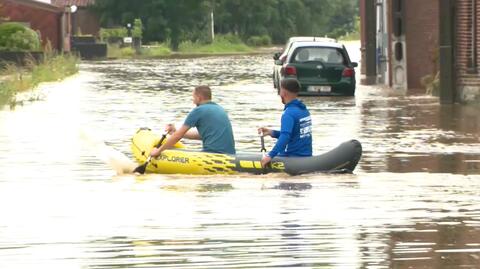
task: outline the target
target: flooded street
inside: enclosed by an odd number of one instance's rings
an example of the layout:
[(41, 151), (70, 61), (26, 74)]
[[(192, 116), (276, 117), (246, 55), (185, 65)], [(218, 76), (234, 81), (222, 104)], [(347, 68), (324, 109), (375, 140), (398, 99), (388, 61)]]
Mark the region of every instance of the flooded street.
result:
[[(349, 139), (359, 139), (365, 153), (352, 175), (313, 174), (291, 177), (286, 174), (219, 176), (157, 175), (118, 175), (105, 161), (113, 149), (131, 157), (130, 139), (139, 127), (149, 127), (160, 134), (167, 123), (181, 123), (193, 106), (190, 93), (195, 85), (206, 84), (212, 87), (215, 101), (228, 111), (235, 134), (237, 152), (260, 152), (260, 140), (255, 130), (261, 125), (278, 127), (283, 106), (272, 85), (271, 76), (273, 61), (270, 54), (187, 59), (121, 60), (82, 63), (79, 74), (62, 82), (42, 85), (38, 90), (24, 95), (25, 102), (12, 110), (5, 106), (0, 113), (0, 268), (296, 268), (479, 268), (480, 262), (480, 108), (466, 106), (440, 106), (437, 98), (423, 95), (406, 96), (391, 90), (357, 84), (356, 97), (302, 97), (312, 113), (314, 154), (320, 154)], [(359, 48), (354, 46), (349, 52), (353, 61), (359, 58)], [(187, 142), (188, 147), (201, 148), (198, 143)], [(267, 150), (275, 144), (266, 138)]]

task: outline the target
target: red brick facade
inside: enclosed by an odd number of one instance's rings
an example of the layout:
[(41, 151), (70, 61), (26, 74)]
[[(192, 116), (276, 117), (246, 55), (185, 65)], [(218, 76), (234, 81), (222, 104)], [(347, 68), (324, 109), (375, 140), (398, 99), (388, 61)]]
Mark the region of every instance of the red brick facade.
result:
[(100, 23), (97, 15), (88, 10), (84, 8), (80, 8), (77, 12), (72, 15), (72, 25), (73, 29), (72, 30), (74, 34), (79, 35), (88, 35), (99, 36), (100, 28)]
[(6, 17), (9, 21), (26, 23), (34, 30), (38, 31), (41, 37), (42, 43), (45, 46), (49, 40), (50, 41), (52, 48), (58, 50), (62, 50), (62, 29), (61, 22), (63, 10), (55, 6), (32, 0), (0, 0), (1, 7), (0, 12), (2, 17)]
[(424, 93), (425, 90), (421, 84), (421, 79), (427, 75), (435, 74), (438, 69), (438, 45), (439, 13), (439, 7), (438, 0), (423, 0), (419, 1), (405, 0), (405, 24), (407, 63), (407, 71), (408, 87), (410, 91)]
[[(446, 102), (480, 102), (480, 0), (375, 0), (377, 4), (386, 5), (390, 8), (402, 9), (402, 14), (396, 13), (396, 17), (401, 16), (403, 24), (400, 29), (405, 33), (405, 40), (406, 48), (405, 52), (406, 62), (405, 74), (407, 78), (407, 87), (410, 92), (425, 93), (420, 81), (424, 76), (437, 74), (441, 68), (443, 73), (440, 79), (440, 99)], [(391, 70), (395, 58), (392, 37), (394, 33), (393, 25), (397, 18), (390, 12), (388, 24), (389, 34), (389, 57), (388, 63)], [(367, 19), (365, 9), (367, 0), (361, 0), (361, 23), (365, 24)], [(363, 52), (362, 57), (362, 65), (368, 60), (377, 56), (373, 53)], [(366, 41), (366, 36), (362, 33), (362, 49)], [(440, 48), (440, 36), (446, 40), (441, 39), (446, 45)], [(441, 18), (440, 14), (448, 14), (446, 18)], [(453, 56), (449, 51), (449, 47), (453, 47)], [(392, 78), (393, 71), (388, 74)], [(451, 35), (449, 29), (454, 29)], [(361, 31), (366, 31), (364, 26)], [(441, 67), (440, 61), (444, 63)]]
[(90, 10), (89, 11), (88, 6), (95, 4), (95, 0), (52, 0), (52, 4), (63, 8), (65, 7), (74, 5), (78, 7), (78, 11), (72, 14), (72, 32), (76, 35), (88, 35), (99, 36), (100, 24), (98, 16)]
[[(384, 32), (377, 32), (377, 49), (382, 46), (388, 46), (387, 55), (387, 60), (388, 70), (385, 75), (378, 72), (382, 72), (377, 64), (377, 75), (388, 77), (388, 86), (398, 89), (407, 90), (411, 93), (424, 93), (425, 91), (421, 82), (423, 77), (430, 75), (434, 75), (438, 70), (439, 4), (438, 0), (375, 0), (373, 5), (368, 5), (367, 0), (361, 0), (360, 3), (362, 53), (362, 66), (366, 63), (368, 59), (375, 59), (379, 55), (365, 52), (365, 43), (370, 42), (365, 34), (367, 30), (365, 25), (367, 21), (365, 8), (377, 9), (376, 27), (378, 31), (380, 21), (378, 9), (379, 5), (388, 12), (385, 12), (386, 19), (386, 28), (387, 44), (379, 44), (379, 36)], [(401, 79), (402, 77), (406, 77), (406, 81)]]
[(480, 98), (480, 32), (480, 3), (476, 0), (456, 0), (455, 37), (455, 64), (456, 74), (457, 96), (461, 101), (469, 101)]

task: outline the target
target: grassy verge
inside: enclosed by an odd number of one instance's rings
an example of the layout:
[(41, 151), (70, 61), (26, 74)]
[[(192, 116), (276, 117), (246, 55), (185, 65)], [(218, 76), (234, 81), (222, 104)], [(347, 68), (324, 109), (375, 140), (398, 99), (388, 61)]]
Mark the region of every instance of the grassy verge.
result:
[(340, 41), (353, 41), (360, 40), (360, 33), (358, 32), (353, 32), (349, 33), (339, 38)]
[(108, 44), (108, 50), (107, 48), (108, 53), (107, 57), (110, 58), (152, 58), (163, 57), (168, 56), (172, 54), (172, 52), (169, 47), (164, 44), (161, 44), (149, 46), (144, 46), (137, 52), (134, 48), (130, 47), (123, 47), (123, 48), (116, 44)]
[(12, 101), (16, 93), (35, 88), (40, 83), (60, 80), (73, 74), (78, 72), (78, 65), (79, 59), (73, 55), (66, 55), (45, 56), (45, 58), (42, 62), (38, 64), (33, 60), (28, 60), (25, 67), (20, 68), (13, 64), (6, 64), (2, 70), (0, 70), (0, 104), (4, 104)]
[(231, 53), (248, 52), (252, 52), (253, 50), (252, 48), (246, 45), (240, 41), (230, 40), (221, 36), (215, 39), (213, 43), (209, 44), (203, 44), (195, 42), (184, 42), (180, 44), (179, 48), (179, 52), (183, 54), (218, 54)]
[(213, 43), (207, 44), (199, 42), (193, 42), (189, 41), (183, 42), (179, 45), (178, 51), (174, 52), (169, 48), (168, 44), (163, 43), (149, 46), (144, 46), (138, 51), (131, 47), (124, 47), (122, 48), (115, 44), (108, 44), (108, 58), (160, 58), (175, 55), (181, 56), (184, 55), (198, 55), (209, 54), (213, 55), (218, 54), (245, 53), (254, 52), (255, 49), (246, 45), (239, 38), (232, 35), (227, 35), (223, 36), (219, 35), (215, 39)]

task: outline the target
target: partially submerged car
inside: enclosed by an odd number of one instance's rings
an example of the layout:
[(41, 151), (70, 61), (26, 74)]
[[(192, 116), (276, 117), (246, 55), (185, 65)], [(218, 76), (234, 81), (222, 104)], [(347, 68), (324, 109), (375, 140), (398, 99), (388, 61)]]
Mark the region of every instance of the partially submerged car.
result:
[(274, 56), (275, 62), (273, 77), (273, 83), (278, 92), (281, 79), (286, 78), (294, 78), (298, 79), (302, 87), (300, 95), (340, 95), (353, 96), (355, 93), (356, 84), (354, 68), (359, 64), (351, 61), (347, 51), (343, 45), (338, 43), (333, 39), (315, 41), (303, 40), (307, 37), (301, 37), (300, 39), (292, 41), (282, 54)]

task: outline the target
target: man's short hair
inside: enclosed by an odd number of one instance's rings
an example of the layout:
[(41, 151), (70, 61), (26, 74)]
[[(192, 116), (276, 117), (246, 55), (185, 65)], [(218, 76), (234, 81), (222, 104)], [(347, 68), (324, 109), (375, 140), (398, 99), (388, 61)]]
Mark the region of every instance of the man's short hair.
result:
[(298, 94), (300, 92), (301, 86), (298, 80), (294, 78), (286, 78), (281, 80), (281, 88), (282, 88), (292, 93)]
[(202, 96), (204, 99), (211, 100), (212, 96), (210, 87), (203, 85), (201, 86), (197, 86), (194, 90), (195, 94)]

